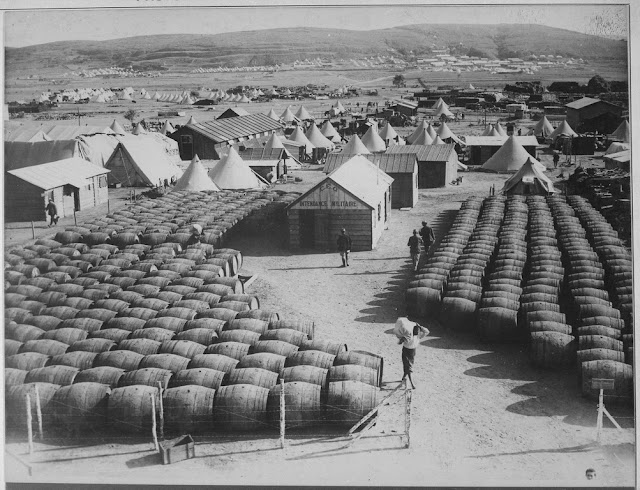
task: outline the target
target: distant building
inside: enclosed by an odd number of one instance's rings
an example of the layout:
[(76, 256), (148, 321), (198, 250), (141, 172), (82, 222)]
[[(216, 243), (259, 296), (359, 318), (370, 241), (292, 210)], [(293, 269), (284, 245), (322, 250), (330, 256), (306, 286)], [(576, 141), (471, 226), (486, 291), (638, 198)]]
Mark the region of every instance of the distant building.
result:
[(602, 100), (588, 97), (584, 97), (565, 105), (567, 114), (566, 119), (570, 126), (579, 133), (593, 132), (596, 131), (603, 134), (609, 134), (615, 130), (622, 121), (622, 115), (625, 110), (624, 108)]
[[(507, 136), (467, 136), (465, 139), (466, 146), (469, 150), (469, 159), (468, 164), (473, 165), (482, 165), (499, 150), (508, 138)], [(536, 158), (536, 151), (538, 142), (535, 136), (514, 136), (515, 140), (526, 149), (530, 155)]]
[(394, 145), (387, 148), (386, 154), (415, 154), (417, 158), (418, 170), (418, 188), (431, 188), (444, 187), (457, 178), (457, 172), (460, 165), (454, 144), (441, 144), (439, 145)]

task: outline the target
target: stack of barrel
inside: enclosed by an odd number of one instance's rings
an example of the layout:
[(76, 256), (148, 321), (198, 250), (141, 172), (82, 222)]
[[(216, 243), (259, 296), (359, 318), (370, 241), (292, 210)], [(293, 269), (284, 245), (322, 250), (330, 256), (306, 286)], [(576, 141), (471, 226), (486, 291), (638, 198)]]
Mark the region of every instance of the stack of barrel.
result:
[(497, 234), (503, 219), (505, 200), (503, 196), (492, 196), (484, 200), (479, 219), (467, 244), (452, 269), (441, 304), (440, 321), (445, 327), (455, 330), (472, 330), (475, 325), (477, 308), (481, 300), (483, 280), (487, 266), (495, 251), (497, 240)]
[(449, 278), (450, 271), (454, 266), (467, 243), (476, 225), (482, 202), (480, 198), (469, 198), (462, 205), (447, 235), (441, 241), (439, 245), (421, 268), (410, 284), (406, 292), (407, 314), (423, 318), (429, 315), (436, 315), (439, 311), (442, 293)]
[(622, 335), (626, 364), (632, 364), (633, 354), (633, 326), (632, 281), (633, 275), (631, 254), (618, 237), (617, 233), (598, 211), (582, 196), (569, 196), (568, 201), (575, 210), (587, 232), (587, 237), (591, 245), (598, 255), (603, 265), (605, 273), (605, 285), (613, 304), (620, 312), (625, 325)]
[(609, 402), (620, 402), (631, 398), (633, 378), (631, 366), (624, 364), (623, 344), (620, 338), (624, 323), (621, 319), (620, 311), (612, 306), (605, 285), (605, 272), (597, 253), (593, 251), (586, 237), (586, 232), (572, 207), (559, 195), (548, 198), (558, 232), (560, 248), (562, 252), (568, 274), (566, 291), (569, 302), (566, 306), (568, 316), (577, 327), (578, 348), (577, 357), (580, 368), (580, 376), (583, 395), (597, 397), (599, 390), (592, 387), (591, 380), (595, 378), (611, 378), (615, 380), (614, 390), (605, 390), (605, 396)]
[[(522, 319), (526, 325), (530, 336), (530, 354), (533, 365), (548, 368), (572, 365), (575, 361), (576, 345), (571, 325), (567, 323), (566, 315), (561, 310), (560, 293), (564, 278), (564, 270), (561, 253), (558, 248), (553, 216), (546, 201), (543, 196), (528, 196), (527, 201), (529, 209), (528, 234), (528, 263), (524, 283), (521, 310)], [(569, 281), (575, 280), (570, 276)]]
[[(216, 248), (212, 243), (187, 244), (188, 228), (196, 222), (205, 227), (205, 243), (218, 224), (236, 219), (211, 212), (220, 219), (207, 224), (209, 218), (201, 213), (202, 207), (223, 207), (223, 195), (167, 196), (160, 202), (137, 204), (101, 220), (59, 233), (54, 240), (38, 240), (35, 245), (13, 249), (7, 256), (5, 327), (6, 380), (9, 424), (24, 428), (24, 396), (38, 389), (43, 411), (53, 425), (75, 430), (107, 423), (124, 431), (146, 430), (150, 423), (152, 406), (160, 407), (159, 387), (163, 390), (164, 412), (169, 428), (210, 427), (213, 419), (217, 427), (248, 430), (262, 425), (270, 410), (266, 399), (280, 377), (286, 381), (287, 414), (306, 402), (321, 410), (303, 410), (317, 424), (354, 422), (376, 405), (382, 378), (382, 358), (372, 354), (349, 350), (342, 343), (315, 341), (313, 323), (281, 320), (276, 312), (261, 309), (258, 298), (244, 293), (243, 284), (235, 276), (242, 265), (242, 255), (238, 250)], [(235, 194), (236, 203), (266, 204), (270, 199)], [(213, 399), (223, 407), (213, 414)], [(258, 414), (253, 419), (244, 410)]]
[(498, 246), (496, 255), (489, 268), (489, 272), (478, 312), (478, 330), (481, 337), (489, 341), (505, 342), (522, 340), (522, 335), (518, 328), (518, 313), (520, 306), (521, 286), (527, 254), (526, 233), (528, 214), (528, 209), (523, 196), (509, 196), (506, 201), (503, 221), (498, 234)]

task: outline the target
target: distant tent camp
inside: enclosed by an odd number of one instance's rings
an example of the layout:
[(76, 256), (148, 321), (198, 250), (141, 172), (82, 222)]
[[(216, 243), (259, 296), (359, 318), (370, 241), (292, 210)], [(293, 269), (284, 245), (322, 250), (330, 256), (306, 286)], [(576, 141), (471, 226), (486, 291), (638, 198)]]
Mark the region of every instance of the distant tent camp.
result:
[(365, 147), (373, 153), (380, 152), (384, 152), (386, 149), (386, 142), (382, 139), (373, 126), (372, 125), (365, 134), (361, 140)]
[(335, 147), (334, 143), (324, 136), (318, 128), (314, 122), (307, 131), (305, 135), (310, 142), (316, 147), (322, 148), (326, 148), (332, 151)]
[(532, 129), (530, 133), (531, 134), (536, 136), (540, 136), (545, 139), (549, 137), (553, 133), (554, 129), (545, 114), (536, 124)]
[(128, 92), (125, 91), (120, 98), (122, 100), (132, 100), (132, 99)]
[(507, 136), (507, 134), (503, 127), (500, 124), (500, 122), (497, 122), (494, 127), (494, 128), (498, 133), (501, 136)]
[(341, 136), (334, 127), (328, 119), (319, 130), (326, 138), (335, 143), (341, 141)]
[(578, 136), (576, 132), (569, 125), (566, 120), (563, 120), (561, 124), (550, 134), (548, 138), (555, 142), (556, 139), (560, 136)]
[(340, 153), (344, 155), (372, 154), (371, 153), (355, 133), (348, 142), (343, 148)]
[(280, 119), (278, 115), (277, 115), (273, 109), (272, 107), (268, 114), (266, 115), (269, 117), (274, 120), (279, 121)]
[(123, 127), (114, 119), (111, 125), (110, 124), (110, 128), (115, 134), (120, 135), (125, 135), (126, 133)]
[(288, 106), (285, 110), (280, 117), (280, 119), (286, 123), (290, 123), (298, 120), (291, 110), (291, 106)]
[(529, 157), (520, 170), (505, 182), (502, 192), (506, 194), (533, 195), (545, 195), (557, 192), (551, 181), (539, 168), (532, 157)]
[(440, 126), (436, 132), (440, 137), (443, 141), (447, 142), (447, 140), (451, 140), (456, 142), (460, 144), (464, 144), (450, 129), (444, 121)]
[(119, 183), (124, 186), (157, 186), (174, 178), (179, 177), (182, 173), (178, 167), (171, 161), (163, 148), (150, 138), (137, 138), (130, 136), (120, 137), (115, 150), (104, 166), (111, 171), (108, 177), (110, 183)]
[(421, 136), (421, 135), (424, 130), (428, 130), (429, 124), (424, 120), (423, 120), (414, 131), (411, 135), (406, 138), (407, 144), (412, 145), (414, 144), (415, 139), (416, 139)]
[(197, 155), (195, 155), (187, 169), (177, 182), (173, 189), (174, 190), (197, 191), (219, 191), (220, 189), (209, 177), (205, 168), (204, 168)]
[(611, 135), (611, 139), (620, 141), (624, 143), (630, 143), (630, 129), (629, 122), (625, 119)]
[(5, 126), (5, 141), (33, 142), (44, 141), (50, 141), (52, 140), (42, 129), (38, 128), (18, 128), (8, 133)]
[(311, 115), (304, 106), (300, 106), (298, 110), (295, 115), (298, 119), (303, 120), (312, 120), (313, 118)]
[(311, 155), (312, 151), (315, 146), (306, 136), (300, 127), (296, 127), (292, 134), (287, 138), (295, 142), (300, 143), (305, 145), (305, 153)]
[(229, 153), (218, 162), (209, 172), (208, 177), (221, 189), (248, 189), (263, 188), (264, 184), (260, 181), (254, 172), (242, 159), (233, 147), (229, 147)]
[(516, 172), (521, 169), (527, 160), (530, 158), (540, 171), (544, 171), (545, 167), (528, 153), (524, 147), (516, 140), (514, 136), (510, 136), (500, 148), (480, 167), (484, 170), (500, 173), (507, 173)]

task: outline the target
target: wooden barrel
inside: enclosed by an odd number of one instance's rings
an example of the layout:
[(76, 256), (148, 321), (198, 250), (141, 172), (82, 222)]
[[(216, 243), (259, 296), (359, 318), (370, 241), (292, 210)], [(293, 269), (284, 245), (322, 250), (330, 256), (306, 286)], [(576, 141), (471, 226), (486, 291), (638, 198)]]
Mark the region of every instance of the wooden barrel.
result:
[(283, 341), (273, 340), (262, 340), (257, 342), (250, 347), (250, 353), (254, 354), (264, 352), (276, 354), (281, 355), (287, 357), (294, 354), (298, 351), (298, 346), (293, 345)]
[(23, 344), (20, 350), (21, 353), (28, 353), (30, 352), (43, 354), (47, 356), (53, 356), (65, 353), (69, 347), (68, 344), (55, 340), (42, 338), (37, 340), (29, 340)]
[(134, 385), (112, 389), (108, 402), (108, 416), (110, 424), (116, 429), (125, 433), (129, 433), (136, 432), (140, 433), (149, 431), (152, 423), (152, 398), (154, 399), (156, 410), (159, 405), (159, 392), (157, 387), (146, 386), (142, 385)]
[(165, 422), (168, 430), (182, 434), (190, 432), (205, 431), (211, 430), (213, 422), (214, 401), (216, 390), (202, 386), (190, 385), (166, 389), (164, 393), (163, 399)]
[(106, 329), (104, 330), (100, 330), (89, 333), (88, 339), (98, 338), (107, 339), (112, 341), (118, 343), (123, 340), (129, 338), (132, 333), (126, 330), (116, 329)]
[(536, 302), (532, 302), (528, 303), (522, 303), (520, 309), (520, 310), (528, 319), (528, 315), (532, 312), (541, 311), (550, 311), (559, 313), (561, 309), (560, 305), (556, 303)]
[(175, 307), (170, 307), (165, 309), (158, 312), (157, 317), (153, 320), (158, 320), (164, 317), (169, 317), (184, 320), (184, 322), (195, 319), (197, 312), (194, 310), (189, 308)]
[(498, 297), (491, 297), (483, 296), (480, 305), (480, 309), (487, 308), (502, 308), (515, 311), (518, 311), (520, 307), (520, 303), (516, 300), (512, 300), (504, 296)]
[(157, 311), (149, 308), (137, 307), (123, 309), (118, 315), (122, 318), (135, 318), (140, 319), (146, 321), (156, 317), (157, 315)]
[(441, 293), (442, 291), (426, 287), (408, 288), (405, 293), (405, 299), (408, 312), (421, 318), (436, 314), (440, 311)]
[(43, 426), (46, 428), (53, 426), (53, 420), (51, 414), (50, 404), (56, 392), (60, 389), (60, 385), (43, 382), (28, 383), (6, 387), (5, 396), (5, 405), (6, 423), (5, 427), (8, 432), (12, 432), (17, 431), (21, 433), (27, 432), (26, 399), (26, 395), (30, 394), (30, 412), (35, 415), (37, 406), (35, 392), (37, 386), (40, 403), (40, 407), (43, 418)]
[(160, 347), (160, 353), (175, 354), (190, 359), (197, 355), (204, 354), (206, 347), (199, 343), (187, 340), (168, 340), (163, 342)]
[(49, 366), (33, 369), (29, 371), (25, 379), (25, 383), (42, 382), (55, 384), (63, 386), (69, 385), (73, 383), (74, 379), (79, 371), (79, 369), (74, 367), (63, 365), (51, 365)]
[(329, 369), (333, 364), (337, 356), (329, 353), (317, 350), (303, 350), (305, 351), (300, 351), (287, 357), (285, 365), (286, 367), (290, 367), (302, 365), (309, 365), (318, 367), (324, 369)]
[(9, 339), (5, 339), (5, 357), (8, 357), (12, 355), (18, 354), (23, 344), (23, 343), (18, 341)]
[(18, 324), (22, 323), (34, 326), (41, 329), (41, 330), (48, 331), (58, 328), (63, 321), (62, 319), (49, 315), (39, 315), (27, 318), (24, 322), (17, 322)]
[(45, 331), (35, 326), (24, 324), (16, 324), (14, 321), (5, 326), (5, 339), (11, 339), (22, 343), (31, 340), (38, 340), (44, 335)]
[(362, 382), (374, 386), (379, 386), (378, 374), (377, 370), (366, 366), (349, 364), (351, 365), (332, 366), (328, 372), (328, 382), (350, 381), (349, 380)]
[(182, 370), (174, 374), (171, 378), (169, 385), (172, 388), (191, 385), (203, 386), (214, 390), (218, 390), (222, 384), (224, 378), (226, 374), (225, 372), (206, 368), (195, 368)]
[(47, 365), (61, 365), (73, 367), (81, 370), (92, 368), (97, 353), (81, 351), (75, 351), (51, 357)]
[(623, 337), (620, 330), (601, 325), (589, 325), (577, 328), (576, 334), (579, 338), (581, 336), (594, 335), (599, 335), (612, 338), (612, 339), (619, 340)]
[(308, 365), (296, 365), (298, 366), (285, 367), (280, 374), (280, 378), (287, 382), (297, 382), (297, 381), (315, 384), (323, 388), (323, 389), (327, 387), (328, 379), (328, 370), (320, 367)]
[(205, 284), (201, 286), (196, 290), (199, 292), (206, 292), (210, 293), (215, 294), (221, 297), (231, 294), (235, 294), (234, 289), (226, 285), (213, 283), (208, 283), (210, 284)]
[(65, 300), (64, 305), (73, 308), (77, 310), (83, 310), (88, 309), (92, 307), (95, 301), (85, 298), (81, 297), (70, 297)]
[(124, 374), (124, 370), (108, 366), (102, 366), (83, 370), (79, 372), (74, 380), (74, 384), (81, 383), (87, 383), (87, 382), (104, 384), (112, 388), (117, 388), (120, 377)]
[(214, 420), (219, 429), (230, 431), (254, 431), (267, 428), (267, 402), (270, 390), (258, 386), (247, 384), (240, 384), (236, 385), (221, 386), (215, 395)]
[(82, 340), (72, 343), (68, 348), (68, 352), (89, 352), (98, 353), (107, 352), (115, 348), (116, 344), (113, 340), (105, 338), (92, 338), (88, 339)]
[(139, 369), (146, 368), (157, 368), (169, 370), (174, 373), (187, 368), (191, 359), (176, 354), (166, 353), (161, 353), (157, 354), (145, 355), (141, 360), (139, 365)]
[(213, 369), (224, 372), (228, 372), (235, 368), (238, 363), (238, 360), (225, 355), (215, 354), (202, 354), (194, 357), (190, 362), (188, 366), (189, 369), (200, 368), (206, 368)]
[(236, 318), (238, 314), (238, 311), (222, 307), (220, 307), (218, 302), (213, 308), (199, 312), (196, 318), (207, 318), (224, 321), (225, 323), (232, 320)]
[(260, 334), (249, 330), (240, 329), (236, 330), (223, 330), (219, 335), (219, 342), (239, 342), (251, 345), (255, 345), (260, 339)]
[(551, 321), (529, 321), (528, 324), (529, 330), (530, 332), (551, 331), (559, 332), (568, 335), (572, 335), (572, 329), (571, 325), (559, 322)]
[(617, 319), (620, 319), (620, 311), (617, 309), (609, 306), (596, 304), (584, 304), (578, 306), (578, 316), (580, 319), (585, 318), (596, 316), (606, 316)]
[(296, 381), (294, 382), (287, 382), (282, 385), (275, 385), (269, 392), (267, 408), (267, 415), (268, 423), (275, 427), (279, 426), (281, 405), (280, 407), (282, 391), (284, 393), (285, 427), (289, 429), (294, 429), (318, 426), (326, 421), (324, 408), (322, 403), (321, 386), (310, 383)]
[(625, 362), (625, 353), (622, 351), (603, 348), (593, 348), (589, 349), (582, 349), (577, 351), (577, 358), (578, 366), (581, 366), (582, 362), (598, 360), (610, 360), (620, 362)]
[[(299, 347), (308, 339), (307, 335), (301, 332), (296, 330), (283, 328), (284, 329), (269, 330), (261, 335), (259, 340), (277, 340), (289, 343), (295, 345)], [(321, 349), (313, 349), (316, 350), (323, 350)]]
[(241, 281), (233, 277), (221, 277), (213, 280), (213, 284), (225, 285), (229, 287), (233, 290), (234, 294), (244, 294), (244, 287)]
[(361, 351), (356, 351), (352, 350), (339, 353), (335, 358), (333, 364), (334, 366), (347, 365), (360, 365), (374, 369), (378, 374), (377, 378), (378, 380), (378, 386), (382, 385), (384, 366), (384, 359), (380, 356), (372, 353)]
[(36, 352), (24, 352), (5, 357), (5, 367), (9, 368), (25, 370), (26, 371), (43, 367), (47, 364), (50, 356)]
[(215, 330), (207, 328), (193, 328), (179, 333), (174, 336), (174, 340), (179, 340), (190, 341), (195, 342), (204, 346), (205, 348), (210, 345), (214, 343), (218, 340), (218, 336)]
[(566, 314), (554, 311), (540, 309), (538, 310), (531, 311), (526, 314), (526, 318), (527, 322), (548, 321), (561, 323), (566, 325)]
[(599, 335), (586, 335), (578, 337), (578, 346), (579, 350), (594, 349), (600, 348), (620, 351), (621, 353), (623, 350), (623, 345), (622, 341), (614, 339), (610, 337)]
[[(17, 323), (27, 323), (29, 319), (33, 317), (33, 315), (30, 311), (16, 307), (11, 308), (5, 308), (4, 312), (4, 316), (5, 320), (11, 321), (15, 321)], [(49, 316), (55, 316), (54, 314)]]
[[(132, 351), (118, 350), (99, 353), (94, 362), (94, 367), (107, 366), (123, 369), (126, 371), (132, 371), (140, 368), (141, 363), (145, 356)], [(142, 366), (145, 367), (160, 367), (158, 366)]]
[[(173, 331), (173, 332), (178, 333), (182, 331), (184, 327), (188, 320), (182, 318), (170, 316), (156, 316), (158, 317), (149, 320), (145, 323), (144, 328), (160, 328)], [(161, 310), (160, 314), (161, 312), (165, 310)]]
[(157, 388), (159, 384), (165, 389), (167, 388), (173, 373), (167, 369), (155, 368), (142, 368), (136, 370), (130, 371), (123, 374), (118, 383), (118, 387), (137, 385), (142, 385), (151, 386)]
[(103, 329), (109, 329), (113, 328), (130, 331), (131, 332), (145, 327), (147, 323), (147, 320), (131, 317), (117, 317), (110, 320), (103, 325)]
[(327, 421), (336, 425), (348, 427), (352, 426), (379, 404), (380, 395), (379, 389), (361, 382), (355, 381), (340, 381), (338, 382), (329, 383), (326, 408), (327, 412)]
[(192, 329), (206, 329), (213, 330), (216, 334), (220, 334), (226, 323), (226, 321), (213, 318), (197, 318), (197, 319), (188, 321), (185, 323), (183, 328), (185, 332)]
[(610, 301), (595, 297), (591, 296), (580, 296), (574, 295), (571, 299), (573, 304), (579, 307), (582, 305), (600, 305), (609, 307), (612, 306)]
[(538, 284), (536, 285), (526, 285), (522, 290), (522, 294), (526, 294), (539, 293), (554, 295), (558, 296), (560, 291), (559, 286), (554, 286)]
[[(194, 293), (190, 293), (184, 296), (184, 299), (188, 301), (191, 300), (195, 300), (206, 303), (210, 308), (215, 306), (216, 304), (220, 302), (221, 296), (212, 293), (202, 292), (196, 292)], [(196, 311), (201, 311), (208, 308), (200, 308)], [(182, 306), (184, 305), (177, 304), (174, 306)]]
[(249, 344), (233, 341), (224, 341), (208, 346), (205, 351), (205, 354), (216, 354), (226, 356), (235, 359), (239, 361), (247, 355), (251, 346)]
[(121, 300), (113, 299), (102, 299), (104, 300), (99, 300), (95, 302), (95, 307), (98, 308), (110, 310), (115, 312), (119, 312), (129, 307), (129, 303)]
[(159, 353), (161, 345), (161, 342), (149, 339), (143, 338), (137, 338), (135, 339), (126, 339), (119, 342), (117, 349), (120, 350), (126, 350), (139, 353), (144, 356)]
[(574, 338), (570, 335), (563, 334), (558, 332), (535, 332), (531, 334), (530, 345), (530, 353), (533, 364), (539, 367), (547, 368), (567, 366), (573, 363), (576, 355), (576, 347)]
[(99, 430), (105, 428), (107, 421), (107, 407), (108, 399), (111, 389), (109, 385), (91, 382), (82, 382), (67, 386), (63, 386), (57, 390), (50, 403), (49, 407), (52, 413), (53, 420), (58, 428), (62, 428), (72, 435), (80, 435), (82, 430)]
[(220, 301), (223, 302), (230, 301), (234, 301), (246, 303), (249, 307), (249, 309), (256, 309), (260, 308), (260, 303), (258, 297), (254, 295), (244, 294), (230, 294), (222, 297)]
[(439, 317), (441, 323), (447, 328), (458, 330), (471, 330), (475, 322), (475, 318), (477, 306), (475, 302), (463, 298), (449, 297), (443, 297)]
[(224, 381), (224, 385), (229, 385), (248, 384), (258, 386), (269, 389), (276, 385), (278, 381), (278, 373), (268, 370), (260, 368), (239, 368), (231, 370), (226, 377)]
[(614, 404), (626, 403), (630, 402), (633, 396), (633, 370), (632, 366), (624, 363), (610, 360), (595, 360), (583, 362), (581, 368), (582, 390), (582, 394), (592, 399), (598, 399), (599, 393), (599, 389), (592, 388), (591, 379), (596, 378), (614, 380), (614, 389), (604, 389), (605, 403)]
[(171, 340), (175, 336), (175, 332), (167, 329), (155, 327), (150, 327), (152, 328), (147, 328), (136, 330), (130, 334), (130, 339), (147, 339), (159, 342), (162, 342), (166, 340)]
[(10, 368), (5, 368), (4, 372), (5, 380), (5, 389), (10, 386), (20, 385), (24, 384), (24, 381), (28, 372), (28, 371), (18, 369)]
[(45, 333), (42, 338), (45, 339), (55, 340), (61, 342), (65, 344), (70, 345), (78, 341), (83, 340), (87, 338), (88, 332), (84, 330), (76, 328), (66, 328), (62, 327), (57, 329), (46, 332)]
[(509, 342), (521, 340), (522, 333), (518, 327), (517, 317), (518, 311), (500, 307), (488, 307), (478, 309), (478, 330), (481, 337), (487, 340), (497, 342)]
[(238, 363), (236, 367), (239, 368), (260, 368), (268, 370), (278, 374), (285, 366), (285, 360), (292, 358), (285, 358), (285, 356), (263, 352), (263, 353), (250, 354), (243, 357)]
[[(49, 290), (38, 295), (37, 301), (41, 302), (47, 306), (65, 306), (65, 300), (67, 299), (67, 295), (63, 293)], [(7, 299), (5, 294), (5, 304), (9, 307), (25, 307), (20, 305), (27, 302), (26, 298), (18, 304), (14, 305), (7, 303)]]
[(225, 331), (230, 330), (247, 330), (255, 332), (259, 335), (264, 334), (267, 330), (269, 325), (266, 321), (254, 319), (247, 318), (243, 319), (236, 319), (238, 318), (228, 321), (224, 328)]

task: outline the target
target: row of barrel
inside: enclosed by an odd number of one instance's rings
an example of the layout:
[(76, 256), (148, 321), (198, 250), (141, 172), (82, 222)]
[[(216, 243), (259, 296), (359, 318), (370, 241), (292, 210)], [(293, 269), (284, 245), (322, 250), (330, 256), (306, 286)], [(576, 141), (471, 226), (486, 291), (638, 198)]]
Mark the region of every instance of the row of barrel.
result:
[[(382, 357), (349, 350), (343, 345), (314, 339), (314, 323), (279, 320), (279, 314), (261, 309), (258, 298), (244, 294), (242, 282), (228, 275), (235, 274), (243, 262), (239, 251), (215, 249), (212, 244), (194, 243), (184, 250), (178, 241), (154, 244), (130, 243), (122, 249), (108, 242), (91, 246), (69, 233), (57, 236), (62, 242), (40, 240), (37, 245), (14, 250), (15, 256), (31, 267), (29, 275), (6, 289), (5, 300), (11, 306), (5, 310), (6, 383), (11, 392), (7, 412), (21, 417), (25, 396), (42, 383), (65, 388), (58, 396), (64, 400), (54, 415), (57, 424), (69, 428), (73, 419), (85, 413), (89, 418), (77, 426), (92, 422), (86, 403), (103, 407), (107, 388), (115, 393), (107, 421), (124, 429), (135, 415), (144, 427), (150, 420), (144, 386), (154, 390), (159, 380), (163, 389), (179, 389), (183, 414), (177, 417), (167, 414), (170, 420), (191, 420), (204, 431), (213, 425), (234, 430), (254, 430), (265, 424), (269, 391), (282, 389), (274, 386), (279, 378), (285, 381), (287, 425), (295, 426), (336, 422), (353, 423), (376, 405), (382, 378)], [(38, 268), (26, 261), (42, 258), (43, 275)], [(216, 400), (217, 415), (212, 418), (212, 405), (201, 400)], [(77, 259), (78, 255), (91, 255), (90, 260)], [(114, 408), (126, 399), (126, 408)], [(120, 389), (127, 390), (127, 396), (120, 396)]]
[[(466, 202), (452, 227), (452, 240), (447, 236), (417, 276), (407, 292), (408, 307), (417, 315), (440, 315), (441, 323), (453, 329), (477, 329), (481, 336), (491, 341), (510, 341), (522, 339), (525, 332), (529, 334), (532, 361), (537, 365), (548, 367), (575, 363), (577, 349), (579, 363), (588, 376), (581, 376), (584, 394), (594, 394), (589, 386), (591, 378), (606, 370), (615, 370), (618, 388), (608, 395), (629, 399), (632, 374), (630, 367), (610, 364), (625, 361), (624, 348), (627, 352), (626, 359), (630, 363), (633, 341), (630, 308), (627, 308), (627, 324), (621, 320), (619, 311), (611, 305), (605, 285), (618, 291), (622, 301), (630, 302), (631, 263), (629, 254), (611, 227), (583, 200), (575, 198), (569, 200), (582, 208), (587, 229), (583, 229), (573, 209), (563, 197), (523, 196), (492, 196), (484, 201), (479, 217), (468, 240), (460, 236), (458, 218), (465, 215), (467, 230), (474, 221), (467, 218)], [(606, 275), (600, 263), (598, 254), (591, 249), (586, 238), (587, 234), (598, 243), (602, 254), (608, 254), (610, 267)], [(582, 329), (576, 343), (571, 325), (579, 325)], [(466, 291), (461, 291), (461, 276), (469, 283)], [(602, 334), (615, 325), (610, 340)], [(440, 306), (436, 301), (441, 294)]]

